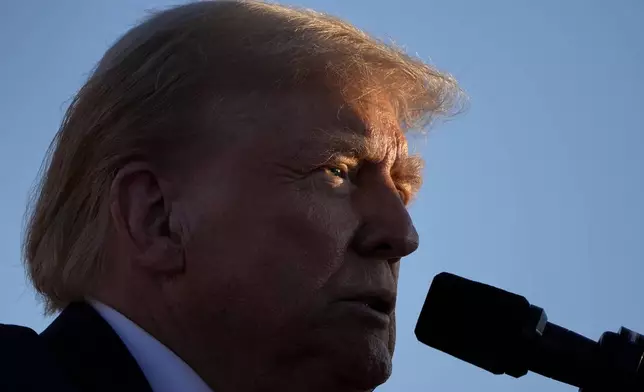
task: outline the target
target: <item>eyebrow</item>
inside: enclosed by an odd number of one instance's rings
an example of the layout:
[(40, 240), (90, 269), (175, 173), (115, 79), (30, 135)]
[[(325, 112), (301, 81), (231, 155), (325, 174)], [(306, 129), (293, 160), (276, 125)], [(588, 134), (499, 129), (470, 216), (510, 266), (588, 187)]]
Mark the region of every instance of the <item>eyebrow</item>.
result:
[[(314, 150), (321, 160), (318, 164), (335, 160), (342, 160), (348, 163), (357, 164), (362, 161), (375, 162), (381, 161), (386, 153), (386, 146), (382, 143), (368, 141), (365, 137), (354, 132), (340, 133), (317, 128), (302, 145), (301, 149)], [(398, 155), (391, 169), (392, 178), (397, 185), (402, 186), (407, 193), (411, 196), (418, 192), (422, 184), (422, 170), (424, 162), (419, 155)], [(318, 149), (320, 145), (324, 146), (323, 150)]]

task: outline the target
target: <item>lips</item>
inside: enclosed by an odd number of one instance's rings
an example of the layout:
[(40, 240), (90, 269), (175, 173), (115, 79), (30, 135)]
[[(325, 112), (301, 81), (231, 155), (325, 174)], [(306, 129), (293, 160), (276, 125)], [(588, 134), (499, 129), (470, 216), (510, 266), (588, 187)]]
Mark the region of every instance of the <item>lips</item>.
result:
[(395, 305), (395, 300), (396, 296), (393, 292), (385, 290), (378, 290), (378, 291), (358, 293), (343, 299), (343, 301), (358, 303), (364, 305), (375, 312), (389, 316), (393, 312)]
[(389, 315), (393, 310), (393, 303), (383, 298), (379, 297), (365, 297), (357, 299), (357, 300), (363, 303), (370, 308), (378, 312)]

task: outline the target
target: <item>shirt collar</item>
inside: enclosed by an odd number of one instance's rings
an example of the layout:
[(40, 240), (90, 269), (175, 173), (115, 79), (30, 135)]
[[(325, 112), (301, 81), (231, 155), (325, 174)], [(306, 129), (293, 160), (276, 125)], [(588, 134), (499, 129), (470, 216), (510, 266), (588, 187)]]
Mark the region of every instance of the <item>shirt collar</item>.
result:
[(164, 345), (132, 321), (114, 309), (96, 300), (88, 300), (90, 304), (114, 330), (126, 346), (140, 367), (154, 392), (171, 392), (180, 390), (198, 392), (213, 392), (190, 366)]

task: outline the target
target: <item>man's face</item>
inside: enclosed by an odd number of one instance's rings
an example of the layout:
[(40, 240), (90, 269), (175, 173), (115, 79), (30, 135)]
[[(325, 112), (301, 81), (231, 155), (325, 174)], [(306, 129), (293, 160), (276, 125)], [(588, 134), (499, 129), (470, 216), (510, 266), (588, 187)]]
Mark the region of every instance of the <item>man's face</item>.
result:
[(185, 243), (186, 274), (173, 289), (188, 331), (212, 354), (213, 365), (222, 368), (240, 366), (248, 371), (266, 361), (292, 369), (294, 378), (305, 377), (315, 386), (336, 378), (358, 388), (372, 388), (386, 380), (390, 373), (395, 337), (394, 311), (400, 258), (416, 250), (418, 237), (405, 206), (405, 199), (412, 194), (419, 175), (407, 153), (406, 141), (385, 105), (373, 105), (359, 115), (348, 107), (316, 96), (292, 95), (275, 105), (270, 116), (238, 130), (238, 135), (190, 176), (179, 198)]

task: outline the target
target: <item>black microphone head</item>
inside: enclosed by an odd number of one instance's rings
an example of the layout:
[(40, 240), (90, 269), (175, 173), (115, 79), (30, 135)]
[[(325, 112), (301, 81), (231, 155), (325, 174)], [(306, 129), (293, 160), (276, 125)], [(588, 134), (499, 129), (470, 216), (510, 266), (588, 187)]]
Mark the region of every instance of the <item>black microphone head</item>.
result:
[(415, 334), (420, 342), (496, 374), (508, 374), (518, 378), (528, 372), (526, 347), (539, 329), (544, 327), (547, 320), (542, 309), (530, 305), (526, 298), (488, 285), (476, 282), (444, 272), (433, 279), (415, 329)]

